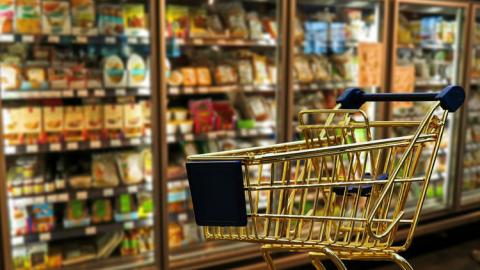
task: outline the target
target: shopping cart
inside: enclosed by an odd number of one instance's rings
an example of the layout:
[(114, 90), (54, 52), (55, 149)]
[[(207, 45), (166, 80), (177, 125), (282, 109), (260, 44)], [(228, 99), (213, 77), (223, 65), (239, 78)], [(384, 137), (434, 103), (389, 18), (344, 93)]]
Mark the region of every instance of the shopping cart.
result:
[[(261, 243), (263, 256), (271, 270), (276, 268), (270, 255), (272, 250), (307, 252), (316, 269), (325, 269), (321, 262), (322, 258), (332, 260), (338, 269), (347, 269), (341, 260), (387, 260), (395, 262), (403, 269), (412, 269), (408, 262), (397, 253), (409, 248), (427, 190), (449, 111), (454, 113), (463, 103), (465, 95), (461, 86), (450, 86), (437, 93), (419, 93), (401, 94), (395, 93), (367, 94), (359, 89), (347, 89), (337, 100), (336, 109), (309, 110), (300, 112), (298, 119), (299, 127), (305, 138), (301, 141), (277, 144), (266, 147), (259, 147), (189, 156), (186, 163), (196, 222), (201, 225), (206, 239), (229, 240)], [(371, 101), (401, 102), (406, 101), (434, 101), (428, 109), (422, 121), (369, 121), (365, 112), (359, 109), (364, 103)], [(393, 128), (412, 129), (412, 135), (383, 139), (373, 139), (374, 135)], [(407, 234), (402, 242), (394, 242), (400, 229)]]

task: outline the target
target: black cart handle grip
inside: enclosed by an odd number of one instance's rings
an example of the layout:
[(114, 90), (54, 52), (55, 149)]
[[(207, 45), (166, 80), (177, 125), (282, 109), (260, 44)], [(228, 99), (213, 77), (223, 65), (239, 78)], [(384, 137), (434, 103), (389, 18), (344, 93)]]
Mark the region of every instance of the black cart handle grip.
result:
[(455, 112), (464, 103), (465, 97), (464, 89), (460, 86), (456, 85), (452, 85), (445, 88), (441, 92), (419, 93), (366, 93), (358, 88), (348, 88), (337, 98), (336, 102), (341, 104), (341, 108), (346, 109), (358, 109), (366, 102), (376, 102), (381, 101), (385, 102), (402, 101), (440, 101), (440, 105), (444, 110), (448, 110), (450, 112)]

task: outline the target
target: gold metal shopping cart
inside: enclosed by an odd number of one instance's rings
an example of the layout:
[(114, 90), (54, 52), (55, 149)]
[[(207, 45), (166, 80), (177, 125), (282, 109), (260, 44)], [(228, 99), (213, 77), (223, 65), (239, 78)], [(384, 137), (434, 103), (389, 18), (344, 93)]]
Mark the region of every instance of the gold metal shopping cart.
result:
[[(450, 86), (437, 93), (422, 93), (400, 94), (391, 93), (367, 94), (356, 88), (345, 91), (337, 100), (338, 105), (335, 109), (302, 111), (298, 116), (299, 126), (306, 140), (268, 146), (190, 156), (186, 165), (197, 225), (203, 226), (205, 238), (261, 243), (263, 256), (270, 270), (275, 268), (270, 252), (274, 250), (308, 252), (315, 269), (326, 269), (321, 262), (324, 258), (332, 260), (338, 269), (347, 269), (341, 260), (391, 260), (404, 269), (413, 269), (407, 261), (397, 253), (409, 247), (428, 188), (449, 111), (454, 113), (463, 103), (465, 95), (461, 86)], [(369, 121), (365, 112), (358, 109), (366, 102), (373, 101), (433, 101), (422, 121)], [(385, 139), (374, 139), (373, 133), (381, 129), (406, 129), (414, 130), (410, 135)], [(398, 229), (407, 230), (407, 238), (402, 243), (394, 242)]]

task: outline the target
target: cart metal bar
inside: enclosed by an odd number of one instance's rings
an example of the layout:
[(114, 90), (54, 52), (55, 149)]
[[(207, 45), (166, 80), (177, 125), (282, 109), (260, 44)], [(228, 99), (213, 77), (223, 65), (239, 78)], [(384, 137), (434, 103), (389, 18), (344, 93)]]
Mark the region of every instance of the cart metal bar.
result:
[[(247, 214), (247, 216), (252, 217), (270, 218), (281, 219), (293, 219), (316, 220), (321, 220), (325, 221), (334, 220), (343, 221), (347, 221), (366, 222), (367, 218), (350, 217), (332, 216), (314, 216), (298, 215), (276, 214)], [(402, 223), (409, 224), (413, 222), (413, 219), (400, 219), (399, 222)], [(391, 222), (391, 219), (375, 219), (372, 221), (377, 222)]]

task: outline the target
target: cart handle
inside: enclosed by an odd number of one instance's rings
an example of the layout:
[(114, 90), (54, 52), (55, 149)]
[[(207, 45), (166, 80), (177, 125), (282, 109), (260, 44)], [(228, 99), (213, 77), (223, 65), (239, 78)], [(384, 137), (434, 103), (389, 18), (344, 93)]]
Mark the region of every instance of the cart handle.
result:
[(346, 109), (358, 109), (366, 102), (376, 102), (381, 101), (385, 102), (402, 101), (439, 101), (442, 108), (451, 112), (455, 112), (463, 103), (465, 99), (465, 93), (463, 87), (456, 85), (450, 85), (439, 92), (415, 93), (366, 93), (358, 88), (348, 88), (337, 98), (336, 102), (341, 104), (341, 108)]

